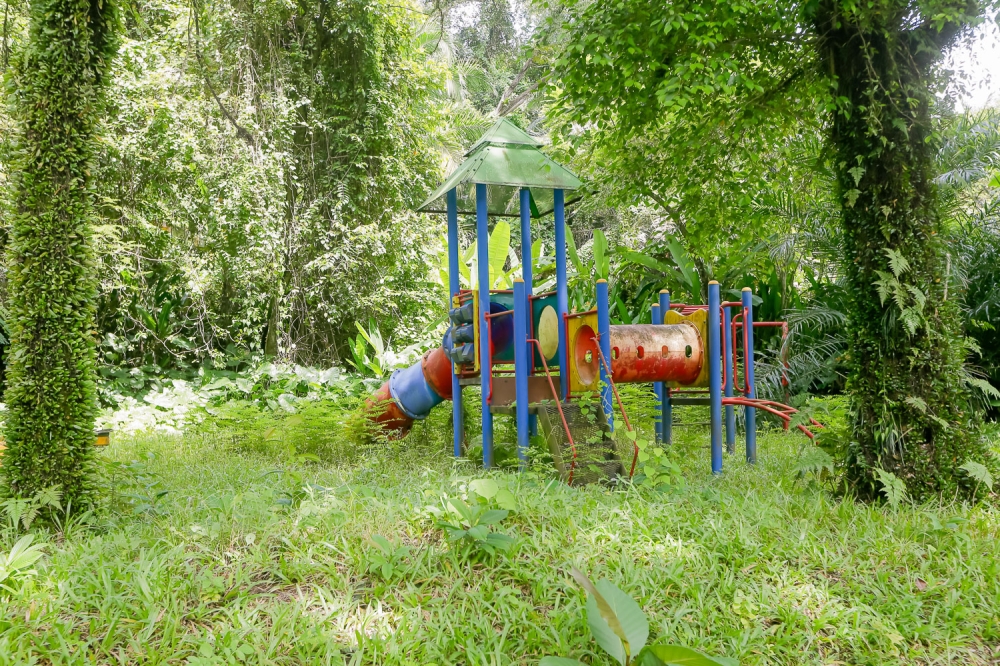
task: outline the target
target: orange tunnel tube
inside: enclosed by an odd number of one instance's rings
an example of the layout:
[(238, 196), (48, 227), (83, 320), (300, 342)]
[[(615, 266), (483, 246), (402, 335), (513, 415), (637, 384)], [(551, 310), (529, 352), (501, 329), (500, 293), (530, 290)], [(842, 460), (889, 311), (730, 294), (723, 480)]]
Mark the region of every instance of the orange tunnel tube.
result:
[[(647, 324), (610, 326), (611, 364), (612, 380), (616, 383), (634, 383), (677, 382), (681, 384), (691, 384), (697, 379), (701, 371), (704, 358), (704, 344), (698, 328), (694, 324), (684, 323), (669, 325), (651, 325)], [(590, 326), (583, 326), (578, 331), (572, 345), (574, 363), (582, 384), (593, 385), (599, 376), (600, 364), (596, 335)]]
[(620, 383), (676, 382), (682, 384), (691, 384), (699, 377), (705, 356), (703, 340), (697, 326), (685, 322), (671, 325), (659, 325), (641, 324), (610, 326), (612, 354), (611, 368), (613, 382)]

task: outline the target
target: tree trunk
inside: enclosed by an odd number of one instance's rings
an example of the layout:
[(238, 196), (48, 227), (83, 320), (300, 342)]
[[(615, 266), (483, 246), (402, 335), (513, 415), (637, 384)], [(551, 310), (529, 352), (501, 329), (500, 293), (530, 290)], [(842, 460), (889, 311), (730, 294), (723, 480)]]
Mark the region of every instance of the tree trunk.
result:
[(5, 428), (7, 444), (2, 470), (12, 495), (25, 497), (47, 487), (58, 486), (76, 509), (88, 504), (87, 465), (94, 442), (95, 392), (95, 341), (94, 324), (96, 280), (91, 239), (92, 208), (90, 174), (101, 89), (116, 48), (117, 15), (112, 0), (32, 0), (29, 41), (17, 67), (14, 95), (21, 134), (14, 199), (15, 207), (8, 250), (11, 342), (6, 399), (9, 412)]
[(933, 67), (946, 44), (958, 33), (959, 25), (947, 25), (940, 32), (927, 23), (915, 26), (909, 3), (901, 2), (895, 14), (886, 13), (885, 3), (861, 16), (844, 12), (839, 2), (827, 1), (820, 7), (816, 27), (824, 64), (835, 79), (836, 107), (832, 114), (830, 134), (842, 203), (847, 278), (850, 294), (850, 375), (848, 386), (852, 401), (853, 434), (847, 457), (848, 479), (860, 496), (875, 497), (880, 491), (876, 470), (880, 467), (903, 479), (914, 499), (970, 487), (958, 467), (969, 460), (986, 461), (986, 449), (976, 431), (963, 378), (964, 351), (957, 299), (948, 300), (934, 178)]

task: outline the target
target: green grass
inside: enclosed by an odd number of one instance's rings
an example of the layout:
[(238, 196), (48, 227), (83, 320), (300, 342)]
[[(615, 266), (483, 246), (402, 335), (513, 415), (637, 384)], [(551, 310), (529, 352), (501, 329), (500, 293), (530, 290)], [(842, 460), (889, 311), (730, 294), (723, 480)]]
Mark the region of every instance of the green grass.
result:
[[(595, 579), (608, 578), (636, 598), (650, 617), (651, 640), (682, 644), (751, 664), (995, 664), (1000, 657), (1000, 516), (995, 508), (947, 503), (891, 508), (840, 501), (795, 480), (794, 467), (800, 436), (772, 433), (760, 437), (760, 462), (754, 469), (729, 456), (724, 477), (708, 474), (707, 438), (701, 428), (678, 429), (677, 455), (685, 471), (686, 486), (668, 494), (593, 486), (576, 490), (536, 475), (492, 474), (516, 497), (516, 509), (499, 527), (518, 539), (516, 549), (491, 561), (463, 563), (428, 518), (425, 507), (462, 494), (468, 481), (485, 473), (449, 459), (442, 417), (402, 443), (358, 453), (344, 466), (310, 462), (261, 447), (254, 450), (220, 434), (120, 438), (100, 456), (112, 461), (143, 461), (107, 480), (105, 508), (93, 520), (38, 534), (49, 544), (37, 576), (20, 576), (9, 593), (0, 591), (0, 663), (368, 664), (534, 664), (544, 655), (572, 656), (593, 664), (609, 664), (589, 635), (583, 615), (584, 595), (566, 573), (573, 564)], [(375, 533), (411, 548), (390, 582), (366, 572)], [(323, 487), (290, 506), (275, 503), (285, 492), (294, 495), (306, 483)], [(153, 503), (155, 511), (134, 515), (134, 506)], [(16, 537), (9, 529), (0, 550), (9, 549)]]

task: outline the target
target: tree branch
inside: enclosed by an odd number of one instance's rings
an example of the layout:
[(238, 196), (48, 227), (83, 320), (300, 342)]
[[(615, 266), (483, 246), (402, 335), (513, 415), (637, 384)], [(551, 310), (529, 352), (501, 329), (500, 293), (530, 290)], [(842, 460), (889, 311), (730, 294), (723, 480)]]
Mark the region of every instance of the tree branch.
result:
[(498, 111), (497, 115), (502, 117), (515, 110), (527, 101), (541, 85), (546, 84), (552, 74), (547, 74), (534, 83), (527, 89), (509, 102), (507, 106)]
[(533, 63), (533, 58), (529, 56), (524, 65), (517, 74), (513, 80), (504, 91), (499, 100), (495, 110), (495, 115), (500, 115), (506, 101), (509, 95), (513, 94), (523, 77)]
[[(203, 73), (203, 77), (207, 88), (217, 104), (222, 114), (235, 129), (238, 136), (252, 146), (256, 146), (256, 140), (250, 132), (240, 125), (232, 114), (223, 103), (212, 84), (208, 75), (208, 70), (200, 49), (200, 34), (199, 11), (196, 0), (192, 0), (192, 11), (194, 30), (194, 49), (197, 60)], [(189, 22), (188, 34), (190, 41), (191, 33), (191, 25)]]

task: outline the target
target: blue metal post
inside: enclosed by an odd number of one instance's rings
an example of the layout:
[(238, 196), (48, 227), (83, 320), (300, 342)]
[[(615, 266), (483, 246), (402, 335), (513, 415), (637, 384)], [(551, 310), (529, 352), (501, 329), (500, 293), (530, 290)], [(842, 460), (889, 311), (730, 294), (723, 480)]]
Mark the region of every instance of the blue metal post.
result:
[(722, 394), (720, 364), (721, 355), (720, 342), (721, 323), (720, 318), (720, 293), (719, 282), (712, 280), (708, 286), (708, 344), (709, 378), (711, 436), (711, 464), (713, 474), (721, 474), (723, 465), (722, 430)]
[[(744, 287), (741, 294), (743, 307), (746, 313), (743, 323), (745, 346), (745, 378), (748, 386), (746, 396), (751, 399), (756, 397), (754, 382), (754, 361), (752, 293), (750, 287)], [(754, 464), (757, 458), (756, 441), (755, 408), (747, 407), (745, 411), (746, 453), (746, 459), (748, 463)]]
[[(533, 290), (532, 244), (530, 208), (530, 189), (522, 188), (519, 193), (519, 204), (521, 239), (522, 276), (524, 284), (526, 311), (526, 330), (530, 332), (533, 314), (531, 301)], [(524, 342), (527, 346), (527, 371), (529, 375), (534, 374), (534, 350), (530, 343)], [(531, 437), (537, 434), (537, 417), (534, 413), (529, 418), (529, 431)]]
[(519, 202), (521, 245), (522, 277), (524, 282), (525, 298), (533, 294), (532, 242), (530, 222), (530, 191), (526, 188), (522, 188), (519, 193)]
[(566, 232), (564, 202), (564, 191), (556, 188), (553, 192), (554, 200), (555, 235), (555, 244), (557, 291), (557, 311), (559, 327), (558, 348), (558, 356), (560, 371), (561, 398), (565, 399), (568, 393), (568, 378), (567, 345), (565, 325), (565, 316), (568, 312), (568, 288), (567, 281)]
[[(608, 284), (606, 280), (600, 278), (596, 284), (596, 302), (599, 342), (600, 352), (610, 368), (611, 365), (610, 318)], [(614, 415), (612, 403), (612, 390), (607, 372), (602, 361), (600, 367), (601, 395), (601, 403), (609, 429), (613, 432), (614, 428)]]
[(527, 334), (527, 314), (525, 293), (525, 282), (519, 278), (515, 278), (513, 286), (513, 298), (515, 374), (515, 407), (518, 455), (521, 471), (525, 470), (527, 466), (527, 453), (530, 442), (529, 427), (528, 372), (529, 368)]
[[(669, 387), (664, 383), (661, 390), (662, 392), (661, 413), (660, 417), (663, 441), (666, 444), (672, 444), (672, 407)], [(665, 323), (666, 316), (670, 309), (670, 295), (668, 290), (661, 290), (659, 293), (659, 302), (662, 319), (659, 323)]]
[[(726, 380), (724, 388), (725, 397), (733, 397), (734, 378), (730, 363), (734, 347), (734, 341), (732, 337), (731, 323), (732, 319), (731, 309), (727, 306), (723, 311), (723, 365), (726, 369)], [(726, 405), (725, 410), (726, 448), (728, 453), (735, 454), (735, 438), (736, 432), (734, 406)]]
[[(448, 259), (449, 263), (449, 309), (453, 307), (451, 299), (459, 294), (460, 287), (459, 248), (457, 205), (457, 197), (456, 190), (452, 189), (447, 194)], [(463, 413), (461, 389), (458, 376), (455, 372), (454, 363), (452, 363), (453, 428), (453, 455), (461, 458), (464, 435)]]
[[(653, 387), (657, 405), (656, 414), (654, 421), (655, 431), (655, 438), (658, 443), (662, 443), (663, 439), (662, 406), (665, 386), (663, 382), (654, 382)], [(661, 324), (662, 320), (659, 303), (656, 303), (651, 306), (651, 323), (654, 325)]]
[(487, 185), (476, 183), (477, 258), (479, 299), (479, 347), (481, 382), (482, 430), (483, 464), (487, 469), (493, 466), (493, 426), (489, 402), (489, 395), (491, 374), (488, 332), (488, 320), (486, 316), (490, 309), (489, 243), (487, 196)]

